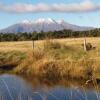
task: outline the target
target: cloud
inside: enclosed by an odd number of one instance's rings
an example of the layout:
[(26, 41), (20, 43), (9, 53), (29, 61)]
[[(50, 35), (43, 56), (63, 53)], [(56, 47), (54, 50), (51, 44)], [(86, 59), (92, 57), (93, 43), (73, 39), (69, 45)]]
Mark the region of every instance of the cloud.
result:
[(18, 3), (10, 5), (0, 4), (0, 12), (15, 13), (33, 13), (48, 12), (55, 12), (64, 13), (62, 12), (66, 13), (70, 12), (70, 13), (74, 12), (72, 13), (81, 12), (85, 12), (96, 11), (100, 10), (100, 3), (98, 4), (93, 3), (91, 0), (84, 0), (83, 2), (79, 3), (63, 4), (65, 3), (55, 4), (51, 4), (39, 3), (35, 5), (33, 4), (24, 4)]

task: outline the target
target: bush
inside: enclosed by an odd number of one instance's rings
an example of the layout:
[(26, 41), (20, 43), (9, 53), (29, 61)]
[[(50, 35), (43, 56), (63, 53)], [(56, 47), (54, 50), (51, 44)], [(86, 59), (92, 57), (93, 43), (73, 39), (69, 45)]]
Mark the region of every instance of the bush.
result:
[(87, 50), (91, 50), (93, 48), (91, 43), (87, 43), (86, 46)]

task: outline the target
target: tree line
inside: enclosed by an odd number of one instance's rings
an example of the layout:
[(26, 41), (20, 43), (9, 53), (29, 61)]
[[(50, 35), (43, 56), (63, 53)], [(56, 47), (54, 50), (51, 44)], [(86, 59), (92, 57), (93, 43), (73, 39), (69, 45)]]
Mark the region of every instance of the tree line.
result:
[(52, 31), (46, 32), (44, 32), (42, 31), (38, 33), (39, 32), (26, 33), (28, 32), (22, 33), (0, 33), (0, 41), (21, 41), (36, 40), (42, 40), (48, 38), (66, 38), (70, 37), (71, 38), (86, 37), (100, 37), (100, 29), (92, 29), (94, 30), (84, 31), (78, 31), (66, 30), (58, 31), (50, 32)]

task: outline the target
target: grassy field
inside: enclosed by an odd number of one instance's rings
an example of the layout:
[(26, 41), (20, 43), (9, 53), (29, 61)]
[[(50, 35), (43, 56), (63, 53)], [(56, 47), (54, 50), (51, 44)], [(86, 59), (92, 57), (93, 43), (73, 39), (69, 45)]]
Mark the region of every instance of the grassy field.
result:
[(91, 43), (95, 48), (96, 49), (85, 52), (82, 46), (84, 39), (85, 38), (67, 38), (65, 39), (56, 39), (52, 40), (36, 41), (34, 43), (34, 51), (33, 48), (33, 43), (32, 41), (14, 42), (0, 42), (0, 61), (1, 69), (6, 69), (6, 67), (11, 65), (15, 65), (18, 67), (13, 68), (13, 72), (18, 73), (16, 74), (34, 75), (44, 77), (51, 79), (60, 77), (60, 78), (64, 77), (71, 78), (86, 78), (86, 79), (91, 77), (94, 75), (99, 76), (100, 70), (100, 38), (86, 38), (88, 43)]
[[(20, 42), (0, 42), (0, 52), (4, 52), (17, 51), (24, 52), (28, 52), (33, 50), (33, 42), (31, 41), (22, 41), (24, 42), (20, 41), (22, 42), (18, 41)], [(69, 38), (65, 39), (56, 39), (51, 41), (58, 42), (67, 46), (69, 46), (75, 48), (77, 50), (82, 50), (83, 48), (81, 44), (83, 43), (84, 39), (85, 38)], [(87, 42), (91, 43), (95, 48), (96, 46), (96, 49), (94, 50), (92, 50), (88, 52), (89, 58), (99, 60), (100, 58), (100, 51), (99, 53), (100, 49), (100, 38), (87, 38)], [(44, 44), (45, 40), (43, 41), (35, 41), (35, 46), (34, 47), (35, 49), (40, 48), (42, 49)]]

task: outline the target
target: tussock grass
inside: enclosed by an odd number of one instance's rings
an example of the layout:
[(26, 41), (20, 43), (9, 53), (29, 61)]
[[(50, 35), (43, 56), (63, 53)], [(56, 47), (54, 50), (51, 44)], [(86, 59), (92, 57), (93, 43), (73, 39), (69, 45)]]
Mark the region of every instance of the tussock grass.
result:
[(34, 51), (29, 53), (28, 54), (26, 58), (14, 71), (19, 74), (32, 75), (36, 76), (41, 77), (47, 78), (51, 80), (54, 79), (68, 78), (85, 79), (91, 79), (94, 73), (100, 72), (98, 69), (100, 69), (99, 67), (100, 63), (93, 59), (89, 58), (89, 55), (81, 49), (80, 48), (78, 49), (74, 47), (68, 45), (62, 44), (61, 43), (49, 40), (47, 42), (47, 39), (44, 43), (43, 47), (42, 49), (38, 48), (34, 49)]
[[(14, 70), (13, 68), (12, 72), (20, 74), (31, 75), (42, 77), (45, 77), (51, 79), (56, 78), (75, 78), (79, 79), (80, 78), (89, 79), (93, 76), (92, 75), (100, 76), (100, 45), (100, 38), (87, 38), (87, 42), (91, 43), (92, 45), (96, 47), (96, 49), (85, 52), (83, 49), (82, 44), (84, 39), (82, 38), (74, 38), (70, 39), (57, 39), (53, 40), (37, 41), (34, 42), (34, 50), (32, 50), (32, 43), (31, 41), (21, 42), (1, 42), (0, 45), (0, 69), (1, 67), (5, 69), (5, 65), (8, 66), (14, 65)], [(1, 72), (1, 68), (0, 70)]]
[(13, 52), (9, 51), (11, 52), (0, 52), (0, 73), (6, 72), (10, 71), (14, 68), (19, 64), (20, 64), (23, 59), (25, 59), (25, 53), (24, 53), (17, 51), (11, 51)]

